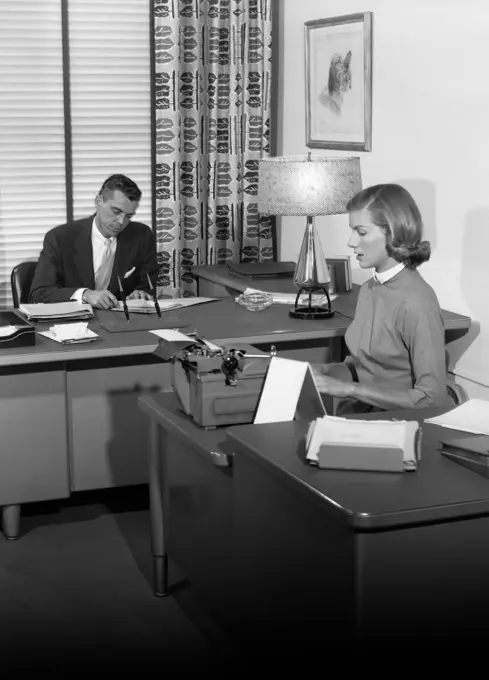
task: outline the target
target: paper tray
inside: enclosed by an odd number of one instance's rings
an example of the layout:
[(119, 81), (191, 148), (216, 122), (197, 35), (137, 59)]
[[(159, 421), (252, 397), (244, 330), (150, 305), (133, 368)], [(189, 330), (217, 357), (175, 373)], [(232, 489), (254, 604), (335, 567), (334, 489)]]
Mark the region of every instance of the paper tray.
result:
[(0, 326), (15, 326), (17, 330), (11, 335), (0, 337), (0, 349), (8, 349), (16, 347), (35, 346), (35, 328), (16, 312), (10, 311), (0, 311)]

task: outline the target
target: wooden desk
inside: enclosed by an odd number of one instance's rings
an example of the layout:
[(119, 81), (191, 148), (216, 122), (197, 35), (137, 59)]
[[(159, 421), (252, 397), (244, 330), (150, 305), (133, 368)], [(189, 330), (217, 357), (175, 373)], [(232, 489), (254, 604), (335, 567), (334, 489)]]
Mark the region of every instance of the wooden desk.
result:
[[(304, 463), (303, 439), (307, 425), (302, 422), (239, 426), (207, 432), (199, 429), (179, 409), (172, 395), (141, 396), (139, 405), (151, 418), (156, 445), (151, 458), (151, 513), (156, 595), (167, 594), (165, 565), (168, 556), (182, 569), (226, 626), (250, 649), (266, 648), (274, 658), (311, 648), (355, 651), (355, 642), (364, 651), (392, 650), (396, 657), (435, 647), (449, 639), (459, 647), (465, 636), (475, 643), (478, 634), (485, 636), (485, 614), (489, 600), (487, 581), (489, 550), (486, 538), (489, 528), (489, 481), (441, 456), (437, 450), (440, 428), (425, 424), (422, 458), (418, 471), (411, 473), (379, 473), (319, 470)], [(213, 450), (233, 454), (232, 469), (213, 466)], [(440, 413), (434, 409), (423, 413), (413, 411), (408, 417)]]

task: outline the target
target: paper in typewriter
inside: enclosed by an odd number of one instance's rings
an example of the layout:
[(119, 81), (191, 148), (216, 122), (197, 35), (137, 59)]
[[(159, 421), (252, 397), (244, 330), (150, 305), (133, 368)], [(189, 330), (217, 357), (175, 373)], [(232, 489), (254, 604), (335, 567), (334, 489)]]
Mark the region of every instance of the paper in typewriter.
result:
[(404, 466), (405, 470), (416, 469), (418, 456), (417, 452), (420, 427), (417, 421), (363, 420), (356, 420), (325, 415), (310, 424), (306, 437), (306, 457), (309, 462), (317, 463), (321, 445), (330, 443), (356, 446), (375, 447), (396, 447), (402, 449)]

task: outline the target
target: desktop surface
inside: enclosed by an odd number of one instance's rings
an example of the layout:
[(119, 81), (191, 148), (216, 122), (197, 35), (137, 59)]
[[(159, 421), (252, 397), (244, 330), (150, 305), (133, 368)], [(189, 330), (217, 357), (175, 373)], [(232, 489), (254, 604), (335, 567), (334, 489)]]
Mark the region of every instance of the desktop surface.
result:
[[(293, 282), (293, 278), (280, 277), (274, 278), (253, 278), (236, 275), (229, 271), (226, 265), (202, 265), (192, 268), (192, 273), (199, 278), (220, 285), (228, 291), (244, 292), (248, 287), (263, 291), (281, 293), (296, 293), (297, 289)], [(338, 297), (332, 301), (332, 308), (344, 316), (353, 319), (355, 312), (357, 299), (360, 286), (354, 283), (351, 291), (339, 293)], [(469, 317), (445, 310), (441, 310), (446, 330), (453, 331), (459, 330), (467, 331), (470, 326), (471, 321)]]
[[(437, 449), (444, 429), (431, 424), (423, 424), (423, 442), (422, 455), (418, 470), (400, 473), (343, 471), (320, 469), (305, 462), (304, 439), (308, 423), (297, 420), (291, 422), (235, 426), (228, 429), (228, 434), (239, 454), (249, 456), (273, 473), (281, 475), (286, 483), (293, 485), (297, 491), (307, 494), (312, 501), (318, 503), (338, 519), (361, 530), (370, 530), (440, 521), (489, 513), (489, 481), (477, 474), (460, 466), (441, 455)], [(432, 409), (431, 416), (447, 409)]]
[[(350, 320), (339, 314), (330, 319), (307, 321), (292, 319), (288, 314), (289, 305), (273, 305), (262, 312), (252, 312), (245, 309), (230, 296), (211, 302), (162, 313), (162, 320), (151, 314), (154, 329), (174, 327), (187, 334), (196, 330), (203, 336), (219, 343), (238, 341), (256, 344), (325, 339), (344, 336)], [(147, 330), (130, 330), (131, 322), (124, 321), (124, 314), (96, 309), (94, 318), (88, 321), (88, 328), (100, 336), (91, 343), (63, 345), (36, 333), (36, 342), (35, 346), (15, 348), (1, 347), (0, 352), (0, 367), (29, 363), (62, 362), (84, 359), (143, 354), (151, 354), (157, 348), (158, 338)], [(125, 332), (108, 332), (102, 325), (115, 317)], [(48, 330), (52, 323), (35, 324), (36, 331)], [(135, 322), (144, 315), (133, 315)]]

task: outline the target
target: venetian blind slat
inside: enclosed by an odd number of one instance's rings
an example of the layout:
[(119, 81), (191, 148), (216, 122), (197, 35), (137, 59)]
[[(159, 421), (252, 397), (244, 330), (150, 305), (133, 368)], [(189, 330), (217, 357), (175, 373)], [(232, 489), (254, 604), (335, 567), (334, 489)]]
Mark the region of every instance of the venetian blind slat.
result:
[(151, 140), (150, 55), (149, 28), (151, 3), (146, 0), (105, 0), (98, 2), (87, 0), (69, 0), (70, 73), (71, 89), (74, 216), (80, 218), (93, 212), (95, 196), (106, 177), (115, 173), (125, 174), (136, 182), (143, 193), (136, 219), (151, 226)]
[(65, 161), (61, 9), (59, 0), (3, 0), (0, 6), (0, 306), (11, 306), (10, 274), (13, 267), (21, 261), (38, 258), (45, 232), (50, 228), (66, 220)]

